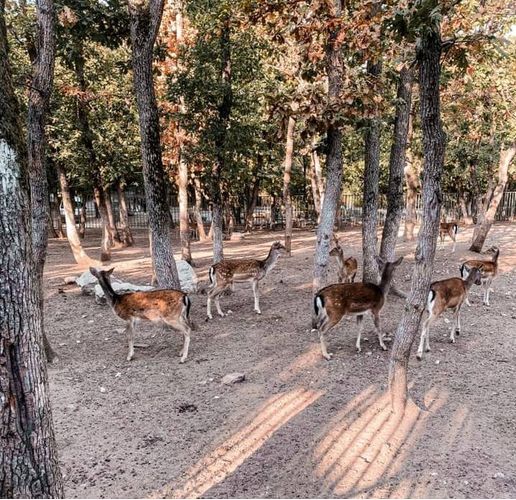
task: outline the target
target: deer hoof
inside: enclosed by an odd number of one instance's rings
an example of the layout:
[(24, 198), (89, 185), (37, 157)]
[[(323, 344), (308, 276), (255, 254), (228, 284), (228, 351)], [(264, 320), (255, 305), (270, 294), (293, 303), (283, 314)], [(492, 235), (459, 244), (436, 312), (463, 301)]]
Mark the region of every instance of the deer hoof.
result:
[(256, 313), (261, 315), (261, 311), (260, 310), (256, 310), (255, 308), (255, 311)]
[(327, 353), (325, 356), (323, 353), (323, 357), (328, 361), (330, 361), (333, 356), (333, 353)]
[(382, 350), (385, 351), (387, 350), (387, 347), (385, 345), (381, 345)]
[(416, 355), (416, 358), (420, 361), (422, 361), (423, 356), (422, 352), (418, 352)]

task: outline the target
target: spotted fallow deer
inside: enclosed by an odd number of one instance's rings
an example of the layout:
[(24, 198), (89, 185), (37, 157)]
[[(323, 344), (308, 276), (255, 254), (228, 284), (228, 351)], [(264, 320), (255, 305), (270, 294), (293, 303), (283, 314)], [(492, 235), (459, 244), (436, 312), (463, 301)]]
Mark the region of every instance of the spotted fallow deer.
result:
[(330, 360), (333, 355), (326, 350), (325, 334), (340, 322), (345, 315), (355, 315), (357, 319), (357, 333), (356, 347), (357, 351), (361, 352), (361, 337), (363, 325), (363, 317), (366, 312), (370, 312), (373, 317), (375, 327), (380, 345), (383, 350), (387, 349), (385, 345), (380, 323), (380, 313), (385, 303), (395, 269), (401, 264), (403, 256), (394, 262), (385, 262), (378, 256), (377, 260), (381, 273), (381, 280), (379, 285), (368, 283), (342, 283), (330, 285), (320, 290), (314, 298), (314, 313), (312, 323), (312, 328), (318, 330), (319, 334), (322, 354), (325, 359)]
[(344, 258), (344, 253), (342, 248), (336, 235), (333, 235), (334, 246), (330, 252), (330, 256), (334, 256), (336, 258), (338, 267), (338, 283), (353, 283), (356, 276), (357, 272), (358, 263), (356, 258), (352, 257)]
[(183, 292), (171, 289), (131, 292), (123, 294), (119, 294), (114, 291), (110, 282), (110, 276), (113, 272), (113, 268), (106, 271), (93, 268), (89, 271), (96, 277), (105, 295), (107, 301), (116, 315), (126, 322), (126, 332), (128, 343), (128, 349), (127, 361), (132, 360), (134, 353), (134, 327), (139, 320), (148, 320), (154, 323), (164, 323), (183, 334), (184, 340), (183, 348), (180, 352), (180, 362), (184, 363), (188, 354), (192, 324), (189, 318), (191, 303), (189, 297)]
[(460, 334), (460, 310), (467, 297), (468, 292), (473, 283), (480, 286), (482, 268), (474, 268), (465, 280), (458, 277), (450, 278), (432, 283), (430, 289), (427, 300), (427, 310), (429, 314), (423, 325), (420, 341), (416, 357), (421, 360), (423, 356), (423, 350), (430, 351), (429, 336), (429, 328), (440, 316), (446, 309), (454, 309), (454, 319), (450, 335), (450, 342), (455, 343), (455, 333)]
[[(482, 267), (482, 272), (481, 281), (484, 287), (484, 295), (483, 304), (489, 306), (490, 304), (489, 299), (490, 291), (492, 291), (491, 285), (498, 272), (498, 260), (500, 252), (499, 247), (494, 246), (489, 248), (486, 253), (493, 253), (492, 261), (484, 260), (480, 260), (472, 259), (464, 262), (460, 267), (460, 273), (463, 279), (468, 276), (472, 269)], [(466, 296), (466, 305), (470, 305), (468, 298)]]
[(455, 222), (440, 222), (439, 234), (441, 245), (444, 246), (444, 242), (446, 235), (450, 236), (450, 237), (453, 242), (452, 253), (454, 253), (456, 248), (456, 239), (458, 232), (458, 224)]
[(258, 314), (262, 314), (259, 303), (259, 295), (258, 284), (268, 273), (275, 265), (279, 257), (286, 254), (286, 249), (278, 240), (272, 244), (267, 258), (263, 260), (253, 259), (225, 259), (210, 267), (209, 272), (209, 277), (212, 288), (208, 291), (207, 308), (207, 317), (212, 320), (211, 305), (213, 299), (218, 313), (222, 317), (225, 315), (220, 306), (220, 295), (228, 288), (232, 288), (235, 282), (251, 282), (254, 296), (254, 309)]

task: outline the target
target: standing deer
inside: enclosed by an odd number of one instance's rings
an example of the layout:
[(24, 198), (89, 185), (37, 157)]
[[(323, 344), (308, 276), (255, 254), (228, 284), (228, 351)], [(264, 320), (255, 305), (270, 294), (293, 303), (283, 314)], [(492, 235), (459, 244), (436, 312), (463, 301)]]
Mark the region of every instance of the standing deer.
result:
[(446, 235), (450, 236), (450, 237), (453, 242), (452, 253), (454, 253), (456, 248), (456, 239), (458, 231), (458, 224), (455, 222), (440, 222), (439, 235), (442, 247), (444, 243)]
[(336, 235), (334, 233), (333, 238), (335, 247), (330, 251), (330, 256), (336, 257), (338, 268), (338, 283), (353, 283), (356, 276), (358, 264), (356, 258), (352, 257), (344, 258), (343, 250)]
[(460, 312), (462, 305), (467, 299), (468, 292), (473, 283), (480, 285), (482, 268), (473, 268), (465, 280), (458, 277), (450, 278), (432, 283), (427, 300), (427, 308), (429, 315), (423, 325), (420, 341), (417, 353), (417, 357), (420, 361), (423, 356), (423, 348), (426, 352), (430, 351), (429, 338), (429, 328), (440, 316), (446, 309), (454, 309), (454, 320), (450, 335), (450, 342), (455, 343), (455, 333), (460, 334)]
[[(489, 299), (490, 291), (492, 292), (491, 285), (498, 272), (498, 260), (500, 251), (498, 247), (494, 246), (488, 249), (486, 253), (493, 253), (492, 261), (472, 259), (464, 262), (460, 267), (460, 273), (463, 279), (468, 276), (472, 269), (482, 267), (482, 274), (481, 281), (485, 288), (483, 303), (488, 306), (490, 305)], [(470, 305), (468, 298), (466, 296), (466, 305)]]
[(329, 285), (318, 292), (314, 299), (314, 314), (311, 327), (318, 330), (319, 334), (322, 354), (325, 359), (330, 360), (333, 354), (327, 352), (325, 340), (325, 334), (340, 322), (344, 315), (355, 315), (357, 319), (357, 333), (356, 347), (357, 351), (361, 352), (361, 337), (363, 326), (363, 317), (365, 312), (371, 312), (381, 348), (386, 350), (380, 324), (380, 314), (390, 287), (394, 271), (401, 264), (403, 256), (394, 262), (384, 262), (382, 258), (376, 257), (381, 273), (381, 280), (379, 285), (371, 283), (342, 283)]
[(126, 361), (132, 360), (134, 353), (134, 326), (140, 320), (148, 320), (154, 323), (159, 323), (163, 322), (182, 333), (184, 338), (184, 344), (180, 354), (181, 358), (180, 363), (184, 363), (188, 354), (192, 324), (189, 318), (191, 303), (187, 295), (181, 291), (169, 289), (165, 290), (140, 291), (121, 294), (116, 293), (111, 286), (110, 277), (114, 268), (105, 271), (90, 267), (90, 271), (97, 279), (105, 295), (107, 301), (116, 315), (127, 323), (125, 331), (127, 336), (129, 349)]
[(275, 265), (279, 257), (286, 254), (286, 249), (278, 240), (272, 244), (267, 258), (263, 260), (253, 259), (225, 259), (210, 267), (209, 272), (209, 277), (212, 287), (208, 292), (207, 307), (207, 317), (212, 320), (211, 305), (213, 299), (218, 313), (222, 318), (225, 315), (220, 306), (220, 295), (228, 288), (232, 288), (235, 282), (251, 282), (254, 296), (254, 310), (260, 315), (259, 295), (258, 284), (268, 273)]

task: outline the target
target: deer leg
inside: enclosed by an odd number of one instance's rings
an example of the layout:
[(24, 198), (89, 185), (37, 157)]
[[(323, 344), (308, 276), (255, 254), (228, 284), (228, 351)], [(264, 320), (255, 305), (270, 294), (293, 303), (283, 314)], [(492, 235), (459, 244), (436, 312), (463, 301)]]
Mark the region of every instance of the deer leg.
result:
[(378, 340), (381, 347), (384, 351), (388, 349), (385, 345), (383, 338), (383, 334), (381, 330), (381, 328), (379, 312), (372, 312), (374, 323), (375, 328), (377, 332)]
[(358, 334), (357, 332), (356, 348), (357, 352), (361, 352), (361, 337), (363, 329), (363, 315), (357, 315), (356, 319), (357, 321), (357, 328)]
[[(416, 356), (418, 360), (422, 360), (423, 354), (423, 349), (427, 352), (431, 351), (430, 350), (429, 337), (429, 328), (436, 318), (430, 314), (423, 324), (420, 342)], [(426, 348), (424, 347), (426, 343)]]
[(490, 294), (491, 289), (492, 279), (488, 279), (487, 281), (486, 279), (486, 284), (485, 297), (484, 301), (485, 305), (490, 306), (489, 296)]
[(322, 355), (326, 360), (330, 361), (334, 353), (328, 353), (325, 338), (325, 334), (330, 328), (328, 325), (328, 323), (324, 323), (319, 329), (319, 333), (321, 350)]
[(127, 361), (131, 361), (134, 355), (134, 320), (130, 319), (127, 323), (126, 329), (125, 330), (128, 342), (128, 350)]
[(454, 318), (450, 335), (450, 341), (455, 344), (455, 332), (457, 331), (458, 334), (460, 334), (460, 322), (460, 305), (459, 305), (455, 308), (454, 313)]
[(454, 236), (453, 238), (452, 236), (453, 242), (452, 251), (450, 252), (454, 253), (456, 248), (456, 236)]
[(211, 314), (211, 309), (212, 295), (213, 289), (208, 292), (207, 305), (207, 316), (209, 319), (213, 319), (212, 312)]
[(262, 314), (261, 313), (259, 302), (259, 287), (257, 279), (252, 281), (252, 286), (254, 297), (254, 309), (258, 314)]
[(183, 346), (179, 354), (181, 358), (179, 363), (184, 363), (187, 357), (189, 348), (191, 328), (188, 324), (183, 318), (176, 319), (168, 318), (164, 319), (165, 323), (174, 330), (180, 331), (183, 335), (184, 341)]

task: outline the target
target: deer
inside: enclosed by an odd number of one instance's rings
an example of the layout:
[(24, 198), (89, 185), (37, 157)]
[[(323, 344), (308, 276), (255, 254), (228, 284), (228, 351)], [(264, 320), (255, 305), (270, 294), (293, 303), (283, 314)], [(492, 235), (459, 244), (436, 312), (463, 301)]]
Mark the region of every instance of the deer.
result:
[(139, 320), (147, 320), (153, 323), (164, 323), (183, 334), (184, 340), (183, 348), (180, 352), (180, 363), (184, 363), (187, 359), (190, 341), (190, 336), (193, 325), (189, 318), (191, 303), (188, 295), (179, 290), (169, 289), (131, 292), (123, 294), (116, 293), (111, 286), (110, 277), (114, 269), (104, 270), (97, 269), (90, 267), (90, 273), (96, 277), (105, 295), (107, 301), (115, 315), (126, 322), (125, 332), (128, 340), (128, 350), (127, 361), (131, 361), (134, 355), (134, 327)]
[(333, 238), (335, 247), (330, 251), (330, 256), (336, 257), (338, 268), (338, 283), (353, 283), (357, 273), (357, 269), (358, 265), (357, 259), (351, 256), (345, 259), (344, 256), (343, 250), (336, 235), (334, 233)]
[(254, 310), (257, 314), (261, 314), (259, 299), (259, 283), (270, 271), (276, 264), (279, 257), (287, 253), (286, 249), (279, 241), (275, 241), (271, 246), (268, 256), (264, 260), (254, 259), (224, 259), (210, 267), (209, 272), (209, 277), (212, 288), (208, 291), (207, 306), (207, 315), (208, 319), (213, 319), (211, 311), (211, 304), (213, 299), (219, 316), (224, 317), (225, 315), (220, 306), (220, 295), (228, 288), (233, 289), (234, 282), (251, 282), (254, 296)]
[[(491, 285), (498, 272), (498, 260), (500, 252), (499, 248), (495, 246), (489, 248), (486, 253), (493, 253), (492, 261), (474, 259), (468, 260), (461, 264), (460, 269), (461, 278), (465, 278), (468, 276), (472, 269), (482, 267), (482, 274), (481, 281), (484, 286), (485, 291), (484, 292), (483, 304), (489, 306), (490, 304), (489, 297), (491, 289)], [(466, 303), (469, 307), (471, 305), (467, 296), (466, 299)]]
[(439, 235), (442, 247), (444, 243), (446, 235), (450, 236), (450, 237), (453, 242), (452, 253), (454, 253), (456, 248), (456, 239), (458, 231), (458, 224), (455, 222), (440, 222)]
[(427, 310), (429, 314), (423, 325), (420, 342), (416, 356), (418, 360), (422, 360), (423, 350), (430, 352), (429, 335), (429, 328), (440, 316), (446, 309), (454, 309), (454, 319), (450, 335), (450, 341), (455, 344), (455, 334), (460, 335), (460, 313), (462, 305), (467, 298), (468, 292), (473, 284), (480, 285), (481, 281), (482, 265), (478, 268), (472, 268), (466, 279), (455, 277), (433, 282), (430, 287), (430, 289), (427, 299)]
[(357, 352), (361, 352), (361, 337), (363, 326), (363, 317), (365, 313), (370, 312), (373, 318), (380, 346), (383, 350), (387, 350), (380, 324), (380, 313), (384, 305), (391, 283), (394, 272), (403, 260), (403, 256), (393, 262), (386, 262), (379, 257), (375, 257), (381, 271), (381, 280), (379, 285), (371, 283), (340, 283), (330, 285), (322, 289), (315, 295), (313, 303), (314, 311), (311, 327), (319, 332), (322, 356), (329, 361), (333, 355), (327, 351), (325, 336), (330, 330), (338, 324), (345, 315), (355, 315), (357, 319), (357, 333), (356, 348)]

